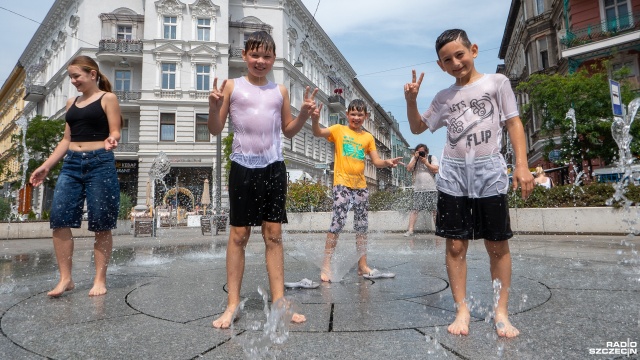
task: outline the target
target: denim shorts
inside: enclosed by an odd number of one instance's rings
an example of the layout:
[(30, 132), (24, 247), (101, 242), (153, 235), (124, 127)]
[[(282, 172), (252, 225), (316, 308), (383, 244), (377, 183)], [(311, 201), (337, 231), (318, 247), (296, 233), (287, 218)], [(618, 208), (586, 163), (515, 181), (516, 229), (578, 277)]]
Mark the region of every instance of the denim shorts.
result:
[(120, 190), (113, 152), (102, 149), (92, 151), (80, 152), (68, 150), (64, 158), (62, 168), (55, 187), (50, 216), (50, 228), (80, 228), (83, 214), (83, 206), (86, 199), (88, 220), (88, 230), (93, 232), (111, 230), (116, 228), (119, 209), (120, 195)]

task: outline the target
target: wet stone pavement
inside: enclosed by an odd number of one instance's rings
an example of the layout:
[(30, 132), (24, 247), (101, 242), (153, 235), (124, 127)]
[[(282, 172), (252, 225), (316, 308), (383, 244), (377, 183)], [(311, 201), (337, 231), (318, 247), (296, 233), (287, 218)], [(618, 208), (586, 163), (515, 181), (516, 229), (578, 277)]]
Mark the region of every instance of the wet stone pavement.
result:
[[(448, 335), (446, 328), (454, 317), (454, 308), (444, 263), (444, 241), (429, 233), (407, 238), (397, 233), (371, 233), (369, 247), (369, 264), (398, 274), (395, 279), (366, 280), (357, 275), (354, 259), (345, 257), (345, 275), (342, 282), (322, 284), (316, 289), (287, 290), (286, 296), (294, 302), (297, 310), (307, 316), (307, 323), (290, 326), (287, 341), (270, 346), (269, 356), (282, 359), (585, 359), (634, 358), (640, 336), (640, 264), (637, 252), (640, 237), (517, 235), (510, 242), (513, 261), (513, 276), (509, 306), (511, 322), (522, 331), (518, 339), (497, 339), (490, 316), (493, 298), (487, 255), (482, 241), (472, 242), (468, 252), (468, 298), (473, 311), (469, 337)], [(264, 261), (264, 246), (259, 233), (254, 233), (248, 244), (242, 294), (247, 300), (242, 314), (230, 330), (216, 330), (210, 324), (226, 307), (225, 253), (227, 234), (201, 236), (200, 229), (159, 229), (157, 238), (125, 236), (115, 237), (113, 256), (108, 274), (108, 295), (97, 297), (87, 296), (93, 279), (92, 239), (77, 239), (74, 260), (75, 289), (54, 300), (45, 295), (56, 284), (58, 275), (50, 239), (0, 240), (0, 359), (217, 359), (244, 358), (249, 343), (262, 337), (261, 325), (266, 321), (259, 287), (269, 290)], [(324, 245), (324, 234), (285, 233), (285, 281), (295, 282), (305, 277), (319, 282), (318, 251)], [(354, 234), (345, 233), (341, 236), (335, 262), (340, 265), (339, 250), (355, 247)]]

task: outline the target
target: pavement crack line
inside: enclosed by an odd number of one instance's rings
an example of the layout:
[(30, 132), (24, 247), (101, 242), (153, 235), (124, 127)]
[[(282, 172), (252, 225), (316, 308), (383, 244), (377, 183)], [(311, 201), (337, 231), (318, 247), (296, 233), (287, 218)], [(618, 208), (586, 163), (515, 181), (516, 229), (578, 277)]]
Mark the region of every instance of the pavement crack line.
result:
[[(470, 358), (468, 358), (456, 351), (452, 348), (446, 345), (439, 341), (438, 340), (438, 344), (444, 349), (448, 351), (459, 358), (465, 360), (470, 360)], [(437, 339), (433, 338), (417, 328), (412, 329), (424, 336), (429, 338), (431, 340), (435, 339), (437, 342)]]
[(244, 334), (247, 330), (243, 330), (238, 333), (223, 341), (210, 348), (199, 354), (189, 360), (193, 360), (198, 359), (202, 357), (206, 354), (227, 343), (237, 336)]
[(334, 310), (335, 304), (331, 302), (330, 315), (328, 328), (328, 332), (332, 332), (333, 330), (333, 326)]

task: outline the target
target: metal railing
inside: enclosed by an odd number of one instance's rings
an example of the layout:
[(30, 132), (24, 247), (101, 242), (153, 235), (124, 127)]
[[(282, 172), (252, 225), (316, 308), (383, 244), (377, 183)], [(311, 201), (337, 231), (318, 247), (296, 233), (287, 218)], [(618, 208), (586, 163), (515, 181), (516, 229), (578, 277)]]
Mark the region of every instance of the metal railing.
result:
[(117, 97), (119, 101), (123, 101), (123, 102), (135, 100), (139, 100), (141, 97), (141, 91), (114, 91), (114, 93)]
[(105, 52), (128, 53), (137, 53), (142, 54), (143, 45), (141, 40), (127, 40), (117, 39), (119, 40), (111, 39), (103, 39), (99, 41), (99, 52)]
[(242, 48), (230, 48), (229, 53), (229, 57), (232, 58), (241, 58), (242, 56)]
[(330, 104), (337, 103), (341, 104), (344, 108), (345, 104), (345, 98), (339, 95), (332, 95), (328, 97), (328, 101)]
[(118, 153), (125, 152), (130, 152), (137, 153), (139, 150), (139, 143), (119, 143), (117, 147), (115, 148), (114, 152)]
[(582, 27), (569, 29), (566, 34), (561, 40), (562, 44), (569, 48), (586, 44), (640, 29), (640, 15), (632, 16), (631, 15), (608, 20), (604, 20), (600, 22), (586, 25)]

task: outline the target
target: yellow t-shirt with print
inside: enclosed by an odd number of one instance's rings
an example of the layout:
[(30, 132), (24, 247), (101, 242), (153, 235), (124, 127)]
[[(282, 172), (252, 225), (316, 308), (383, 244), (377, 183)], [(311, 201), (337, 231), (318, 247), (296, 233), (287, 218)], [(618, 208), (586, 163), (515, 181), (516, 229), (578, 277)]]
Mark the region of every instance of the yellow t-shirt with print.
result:
[(365, 189), (367, 186), (364, 174), (365, 166), (365, 156), (372, 151), (376, 150), (375, 141), (372, 135), (366, 131), (356, 132), (344, 125), (336, 124), (328, 128), (331, 134), (328, 138), (328, 141), (335, 143), (334, 164), (334, 185), (343, 185), (349, 188), (356, 189)]

